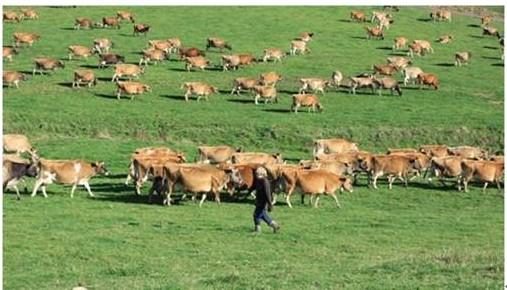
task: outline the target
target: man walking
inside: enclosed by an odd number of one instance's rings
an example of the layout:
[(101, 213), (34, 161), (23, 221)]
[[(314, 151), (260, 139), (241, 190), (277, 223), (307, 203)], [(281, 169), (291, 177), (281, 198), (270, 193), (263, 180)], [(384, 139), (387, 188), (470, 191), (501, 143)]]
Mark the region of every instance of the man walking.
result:
[(254, 233), (261, 233), (261, 220), (264, 220), (269, 226), (273, 228), (273, 232), (276, 233), (281, 227), (274, 221), (270, 217), (267, 212), (268, 210), (269, 212), (273, 209), (272, 202), (272, 197), (270, 183), (267, 177), (267, 172), (265, 168), (259, 167), (256, 171), (255, 189), (256, 193), (256, 206), (253, 215), (255, 227)]

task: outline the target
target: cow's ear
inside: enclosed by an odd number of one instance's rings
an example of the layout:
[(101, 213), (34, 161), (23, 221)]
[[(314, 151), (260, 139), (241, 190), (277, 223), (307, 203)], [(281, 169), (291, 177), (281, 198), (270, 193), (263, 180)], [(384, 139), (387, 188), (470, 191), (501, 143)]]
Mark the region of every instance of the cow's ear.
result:
[(346, 180), (346, 178), (345, 177), (341, 177), (338, 179), (342, 182), (345, 182)]
[(98, 167), (97, 163), (96, 162), (92, 162), (91, 165), (93, 167)]

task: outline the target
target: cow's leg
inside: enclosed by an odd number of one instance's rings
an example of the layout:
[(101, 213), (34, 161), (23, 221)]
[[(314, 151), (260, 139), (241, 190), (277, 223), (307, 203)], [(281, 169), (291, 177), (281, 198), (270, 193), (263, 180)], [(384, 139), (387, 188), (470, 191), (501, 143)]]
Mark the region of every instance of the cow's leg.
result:
[(502, 189), (500, 183), (500, 179), (498, 177), (495, 181), (498, 189), (501, 193)]
[(75, 190), (77, 186), (77, 183), (73, 184), (71, 191), (70, 197), (73, 198)]
[(335, 193), (331, 193), (333, 194), (330, 194), (334, 199), (338, 208), (341, 208), (341, 206), (338, 199), (336, 194)]
[(39, 180), (41, 179), (37, 180), (34, 186), (33, 193), (32, 191), (31, 197), (34, 197), (37, 193), (39, 187), (43, 184), (43, 180)]
[(90, 196), (90, 197), (94, 197), (94, 195), (91, 190), (90, 186), (88, 182), (84, 182), (83, 184), (86, 189), (88, 192)]
[(199, 204), (199, 207), (201, 207), (203, 203), (207, 196), (206, 193), (203, 193), (201, 200)]
[(320, 196), (318, 193), (314, 204), (315, 209), (316, 208), (318, 208), (318, 204), (320, 197)]
[(373, 185), (374, 189), (378, 189), (377, 184), (377, 180), (380, 175), (375, 173), (373, 176)]
[(388, 178), (388, 186), (389, 190), (392, 190), (392, 184), (395, 178), (393, 178), (393, 177), (389, 175), (387, 178)]
[(154, 185), (150, 188), (149, 192), (149, 196), (148, 201), (151, 205), (152, 202), (152, 199), (153, 193), (155, 190)]
[(132, 178), (130, 174), (130, 172), (127, 176), (125, 183), (125, 185), (128, 185), (130, 182)]
[(45, 185), (42, 185), (42, 191), (44, 198), (47, 198), (46, 187)]
[(488, 181), (487, 183), (486, 181), (483, 187), (483, 193), (485, 193), (485, 191), (488, 185)]
[[(313, 206), (314, 204), (314, 197), (315, 197), (312, 193), (310, 196), (310, 205)], [(304, 192), (303, 195), (304, 197)]]
[(286, 201), (286, 202), (289, 207), (289, 208), (293, 208), (292, 207), (290, 200), (290, 199), (292, 192), (288, 193), (287, 192)]
[(464, 191), (468, 193), (468, 180), (469, 179), (465, 178), (463, 180)]

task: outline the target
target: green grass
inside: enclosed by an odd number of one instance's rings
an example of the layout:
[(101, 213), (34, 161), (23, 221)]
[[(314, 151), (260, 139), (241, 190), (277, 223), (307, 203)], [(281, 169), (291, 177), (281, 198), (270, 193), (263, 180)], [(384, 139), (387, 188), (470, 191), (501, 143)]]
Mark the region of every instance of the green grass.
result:
[[(68, 187), (53, 185), (48, 188), (49, 198), (26, 198), (16, 202), (13, 194), (4, 194), (4, 289), (67, 289), (81, 283), (92, 289), (194, 289), (198, 288), (233, 289), (257, 288), (276, 289), (385, 289), (500, 288), (503, 280), (503, 195), (490, 188), (484, 195), (477, 186), (467, 194), (418, 179), (406, 189), (398, 185), (388, 192), (384, 183), (378, 191), (365, 188), (364, 181), (353, 192), (339, 196), (344, 209), (336, 210), (331, 199), (324, 198), (320, 210), (300, 205), (295, 196), (292, 211), (282, 201), (272, 214), (282, 225), (282, 232), (276, 236), (268, 232), (256, 237), (250, 235), (252, 203), (225, 201), (220, 207), (209, 201), (200, 209), (189, 200), (170, 208), (147, 204), (147, 196), (134, 197), (133, 188), (122, 185), (130, 153), (139, 146), (164, 145), (186, 152), (192, 161), (199, 144), (222, 144), (241, 145), (247, 149), (281, 153), (291, 160), (310, 158), (311, 139), (341, 135), (356, 141), (366, 150), (381, 152), (390, 147), (416, 146), (423, 143), (482, 146), (493, 152), (503, 150), (504, 70), (497, 39), (482, 37), (478, 17), (455, 16), (452, 23), (427, 23), (429, 8), (405, 8), (395, 15), (395, 23), (383, 41), (366, 41), (362, 24), (348, 23), (348, 13), (358, 7), (130, 7), (138, 16), (139, 22), (149, 22), (154, 28), (147, 38), (131, 36), (132, 26), (126, 24), (119, 30), (71, 30), (75, 17), (90, 17), (96, 20), (123, 8), (113, 7), (39, 8), (40, 20), (4, 25), (3, 40), (8, 44), (14, 31), (40, 32), (41, 41), (21, 52), (12, 63), (4, 62), (4, 70), (32, 71), (33, 58), (39, 56), (66, 57), (68, 44), (88, 44), (100, 36), (113, 38), (116, 52), (126, 56), (128, 62), (138, 62), (140, 51), (150, 39), (180, 37), (184, 45), (204, 47), (206, 37), (217, 36), (230, 40), (235, 52), (248, 52), (259, 56), (265, 47), (287, 48), (291, 39), (304, 30), (316, 32), (309, 55), (286, 58), (282, 64), (259, 64), (233, 72), (183, 72), (183, 63), (172, 61), (149, 67), (140, 80), (152, 86), (153, 91), (133, 100), (115, 100), (111, 69), (95, 70), (101, 80), (96, 88), (75, 90), (67, 86), (72, 80), (73, 70), (81, 66), (98, 64), (96, 59), (67, 61), (66, 68), (50, 76), (33, 76), (18, 89), (3, 88), (4, 132), (18, 132), (28, 135), (44, 158), (105, 160), (114, 176), (95, 178), (91, 185), (98, 198), (90, 200), (83, 189), (71, 201)], [(441, 90), (403, 89), (404, 96), (359, 94), (355, 96), (330, 89), (321, 99), (326, 111), (322, 114), (288, 113), (291, 103), (290, 92), (297, 91), (297, 80), (302, 77), (329, 77), (336, 68), (349, 75), (369, 70), (373, 63), (384, 63), (395, 36), (433, 40), (445, 33), (454, 34), (456, 41), (446, 46), (434, 43), (435, 53), (415, 60), (414, 64), (441, 77)], [(241, 76), (256, 76), (271, 69), (284, 75), (279, 103), (255, 106), (250, 96), (229, 96), (232, 79)], [(209, 102), (184, 102), (180, 83), (193, 80), (210, 82), (224, 92), (211, 97)], [(473, 58), (470, 66), (459, 68), (452, 67), (454, 52), (472, 50)], [(217, 64), (220, 53), (211, 52), (207, 55)], [(367, 12), (375, 8), (359, 7)]]

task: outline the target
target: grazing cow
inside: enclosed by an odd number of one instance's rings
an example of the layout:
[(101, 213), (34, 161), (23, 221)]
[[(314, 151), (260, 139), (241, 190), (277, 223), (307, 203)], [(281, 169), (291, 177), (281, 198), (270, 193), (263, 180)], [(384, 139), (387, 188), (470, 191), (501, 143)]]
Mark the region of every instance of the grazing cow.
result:
[(19, 82), (22, 81), (26, 80), (26, 78), (25, 74), (19, 72), (13, 71), (3, 71), (3, 84), (9, 86), (7, 87), (11, 87), (13, 85), (17, 88), (19, 88)]
[(145, 38), (150, 29), (150, 25), (146, 24), (134, 24), (133, 29), (133, 36), (137, 36), (140, 34), (144, 34)]
[(500, 183), (501, 180), (504, 175), (504, 162), (486, 161), (464, 160), (461, 162), (462, 170), (462, 179), (464, 187), (465, 192), (468, 192), (468, 182), (474, 178), (484, 183), (483, 190), (484, 194), (489, 183), (495, 182), (499, 191), (503, 191), (502, 190)]
[(13, 153), (20, 154), (26, 152), (32, 156), (36, 156), (36, 150), (31, 144), (26, 136), (21, 134), (3, 134), (3, 151), (6, 153)]
[(10, 62), (12, 62), (13, 58), (14, 55), (18, 54), (19, 50), (13, 47), (4, 46), (3, 49), (3, 58), (7, 59)]
[(78, 45), (72, 45), (68, 47), (69, 54), (68, 55), (68, 59), (72, 61), (72, 57), (75, 56), (83, 57), (86, 59), (94, 53), (90, 48), (84, 46)]
[(270, 86), (275, 87), (278, 82), (283, 80), (282, 76), (279, 74), (275, 72), (265, 72), (267, 73), (262, 73), (260, 76), (260, 84), (266, 86)]
[[(222, 170), (208, 165), (202, 166), (194, 166), (188, 167), (184, 166), (180, 166), (177, 173), (179, 176), (178, 180), (182, 185), (184, 191), (192, 193), (192, 194), (203, 193), (198, 207), (201, 207), (208, 193), (213, 193), (217, 203), (220, 204), (220, 191), (228, 185), (226, 184), (231, 181), (237, 184), (241, 184), (241, 178), (236, 168)], [(167, 197), (168, 203), (170, 203), (170, 196)], [(167, 172), (169, 170), (163, 169)]]
[(109, 65), (113, 65), (120, 64), (125, 62), (125, 57), (117, 54), (109, 53), (99, 54), (99, 61), (98, 68), (103, 68)]
[(415, 54), (416, 55), (420, 57), (420, 56), (424, 55), (424, 51), (422, 46), (418, 43), (412, 43), (410, 44), (409, 45), (409, 53), (408, 51), (407, 55), (413, 58)]
[(323, 95), (324, 93), (325, 88), (331, 85), (330, 82), (319, 78), (303, 78), (299, 80), (300, 86), (299, 93), (306, 93), (309, 89), (313, 92), (321, 92)]
[(200, 98), (203, 97), (208, 101), (209, 101), (208, 97), (210, 96), (208, 95), (215, 93), (219, 93), (218, 88), (215, 87), (205, 83), (199, 82), (185, 82), (181, 87), (182, 89), (186, 89), (186, 91), (184, 97), (185, 97), (185, 101), (188, 102), (190, 96), (195, 95), (197, 95), (197, 101), (200, 101)]
[(360, 77), (351, 77), (352, 84), (351, 91), (355, 96), (357, 88), (371, 88), (373, 94), (374, 93), (375, 93), (377, 83), (374, 80), (372, 76), (364, 76)]
[(309, 54), (310, 50), (307, 46), (307, 42), (299, 40), (294, 40), (292, 41), (291, 42), (290, 51), (290, 55), (295, 55), (299, 53), (301, 54), (305, 54), (307, 51)]
[(375, 74), (386, 75), (391, 76), (397, 72), (398, 70), (398, 69), (395, 65), (391, 64), (376, 64), (374, 65), (373, 66), (373, 70)]
[(87, 18), (77, 17), (75, 20), (74, 28), (75, 30), (79, 30), (81, 28), (93, 29), (95, 25), (91, 19)]
[(400, 97), (401, 95), (402, 97), (402, 92), (399, 84), (397, 80), (391, 77), (385, 77), (381, 78), (374, 78), (375, 83), (376, 81), (376, 86), (379, 90), (379, 96), (382, 96), (382, 89), (387, 89), (391, 91), (391, 95), (394, 95), (394, 91), (396, 91)]
[(10, 21), (14, 21), (18, 23), (22, 20), (23, 20), (23, 16), (22, 14), (18, 15), (16, 12), (10, 11), (4, 11), (3, 14), (3, 21), (10, 22)]
[(232, 155), (237, 152), (242, 152), (242, 149), (239, 147), (235, 148), (228, 146), (198, 146), (199, 163), (227, 163), (231, 162)]
[[(37, 177), (37, 165), (34, 161), (30, 162), (27, 162), (23, 160), (18, 161), (7, 159), (4, 155), (3, 166), (3, 171), (2, 175), (3, 181), (3, 189), (4, 191), (9, 188), (13, 188), (15, 189), (18, 201), (21, 197), (17, 185), (20, 181), (22, 181), (25, 176), (32, 177)], [(26, 190), (26, 182), (25, 184), (25, 192)]]
[(311, 109), (314, 112), (318, 111), (321, 112), (323, 111), (323, 107), (320, 103), (320, 101), (319, 97), (313, 94), (294, 94), (293, 96), (292, 94), (293, 102), (293, 103), (291, 107), (291, 111), (298, 112), (298, 108), (301, 107), (308, 107), (308, 111), (309, 113)]
[(276, 64), (277, 60), (279, 62), (281, 62), (283, 57), (285, 56), (285, 52), (283, 50), (276, 48), (267, 48), (269, 49), (264, 49), (263, 62), (267, 62), (269, 60), (273, 59)]
[(431, 86), (434, 87), (435, 90), (438, 90), (439, 86), (439, 81), (438, 77), (434, 74), (428, 73), (420, 73), (417, 78), (420, 84), (420, 89), (421, 89), (423, 85)]
[(235, 70), (239, 67), (240, 63), (240, 57), (237, 55), (222, 55), (221, 58), (223, 69), (223, 71), (225, 71), (231, 68)]
[(257, 85), (253, 87), (253, 89), (256, 94), (254, 100), (255, 104), (258, 105), (258, 100), (262, 98), (263, 99), (265, 104), (269, 101), (278, 103), (277, 92), (276, 88), (275, 87), (267, 86), (261, 86)]
[(445, 156), (441, 157), (431, 157), (431, 166), (430, 171), (432, 175), (436, 176), (443, 186), (447, 186), (446, 185), (443, 179), (444, 177), (451, 178), (456, 178), (457, 185), (459, 190), (461, 191), (462, 168), (461, 163), (463, 160), (463, 158), (459, 156)]
[(102, 174), (107, 175), (109, 174), (103, 162), (95, 162), (89, 163), (83, 160), (52, 160), (40, 159), (38, 164), (39, 170), (33, 191), (31, 196), (34, 197), (39, 189), (41, 186), (43, 195), (46, 199), (47, 196), (46, 191), (46, 185), (55, 182), (59, 184), (72, 185), (71, 194), (71, 199), (77, 186), (78, 185), (83, 185), (87, 190), (90, 196), (94, 197), (89, 184), (89, 180), (97, 174)]
[(455, 38), (451, 35), (443, 35), (439, 37), (436, 41), (442, 44), (447, 44), (451, 43), (454, 39)]
[[(378, 177), (385, 175), (388, 177), (389, 189), (392, 189), (392, 184), (396, 178), (400, 179), (407, 187), (408, 183), (408, 174), (414, 172), (420, 172), (421, 167), (416, 157), (409, 157), (401, 155), (373, 155), (371, 161), (371, 168), (370, 172), (373, 183), (373, 188), (378, 189), (377, 185), (377, 181)], [(361, 166), (365, 167), (368, 165), (363, 165)]]
[(397, 56), (387, 57), (387, 63), (394, 65), (397, 69), (397, 70), (401, 70), (405, 68), (412, 63), (411, 59), (406, 57)]
[(481, 26), (484, 27), (490, 25), (494, 18), (492, 15), (483, 15), (481, 18)]
[(361, 11), (353, 11), (350, 13), (350, 17), (352, 21), (361, 22), (366, 22), (367, 20), (365, 13)]
[(147, 66), (147, 64), (148, 66), (150, 61), (154, 61), (156, 65), (157, 63), (161, 61), (166, 60), (168, 56), (166, 52), (167, 51), (151, 48), (150, 49), (143, 51), (143, 55), (139, 62), (140, 67), (143, 63)]
[[(341, 206), (336, 195), (336, 190), (353, 192), (351, 179), (337, 175), (326, 170), (317, 169), (315, 170), (296, 170), (296, 184), (301, 190), (303, 194), (311, 195), (311, 203), (316, 209), (318, 205), (320, 194), (331, 195), (335, 201), (338, 208), (342, 207)], [(287, 192), (287, 203), (291, 209), (290, 198), (292, 192)], [(314, 197), (316, 197), (315, 202), (313, 202)]]
[(103, 17), (102, 19), (102, 23), (103, 27), (115, 27), (118, 29), (120, 29), (121, 28), (119, 20), (115, 17)]
[(208, 51), (211, 47), (220, 49), (220, 52), (222, 52), (224, 48), (230, 50), (232, 50), (232, 46), (230, 45), (224, 40), (220, 38), (208, 38), (207, 41), (206, 47), (206, 51)]
[(335, 138), (333, 139), (322, 139), (314, 140), (313, 156), (317, 156), (319, 154), (326, 153), (324, 154), (333, 153), (346, 153), (350, 151), (358, 151), (358, 147), (357, 144), (342, 138)]
[(418, 67), (407, 67), (402, 70), (402, 71), (404, 78), (404, 84), (406, 87), (408, 83), (411, 79), (414, 82), (418, 80), (418, 76), (423, 73), (422, 69), (421, 69)]
[(139, 75), (144, 73), (144, 67), (132, 64), (117, 64), (115, 67), (115, 72), (113, 76), (111, 81), (114, 82), (114, 81), (118, 81), (121, 77), (126, 76), (131, 80), (132, 78), (133, 77), (137, 79), (139, 78)]
[(443, 9), (439, 9), (430, 13), (430, 18), (434, 21), (432, 22), (439, 21), (446, 21), (451, 22), (452, 15), (451, 11)]
[(331, 83), (338, 88), (341, 84), (343, 79), (343, 75), (339, 70), (335, 70), (332, 74), (331, 79)]
[(460, 66), (463, 64), (467, 65), (469, 62), (472, 56), (471, 52), (467, 52), (469, 51), (465, 52), (457, 52), (455, 55), (455, 66)]
[(432, 53), (434, 53), (434, 49), (432, 47), (430, 42), (425, 40), (415, 40), (414, 39), (413, 44), (418, 44), (421, 48), (423, 54), (426, 54), (427, 52)]
[(408, 41), (408, 39), (404, 37), (397, 37), (394, 39), (394, 43), (392, 48), (393, 52), (394, 50), (405, 49), (407, 45)]
[(263, 164), (270, 164), (274, 163), (281, 164), (284, 162), (280, 153), (272, 154), (267, 153), (249, 152), (237, 152), (233, 153), (231, 159), (232, 163), (240, 163)]
[(110, 40), (106, 38), (100, 38), (98, 39), (94, 39), (93, 47), (94, 51), (95, 51), (100, 54), (104, 53), (108, 53), (109, 51), (113, 46), (113, 42)]
[(131, 21), (133, 23), (135, 22), (135, 18), (133, 13), (126, 11), (117, 11), (117, 18), (119, 21), (126, 20)]
[(487, 158), (487, 151), (478, 147), (466, 146), (459, 146), (455, 147), (449, 147), (448, 150), (448, 154), (450, 155), (457, 156), (461, 156), (462, 158), (475, 159), (482, 159)]
[(94, 70), (80, 69), (75, 71), (74, 72), (74, 80), (71, 87), (75, 88), (75, 87), (79, 88), (81, 84), (85, 84), (89, 87), (94, 86), (97, 84), (97, 79), (93, 71)]
[(36, 58), (34, 62), (35, 62), (35, 66), (33, 70), (33, 74), (34, 76), (37, 71), (42, 75), (43, 75), (43, 71), (54, 71), (60, 68), (64, 68), (65, 66), (63, 62), (62, 61), (51, 58)]
[(150, 86), (138, 82), (124, 81), (126, 82), (118, 81), (117, 84), (117, 96), (118, 100), (120, 100), (121, 94), (124, 93), (131, 96), (131, 100), (133, 100), (135, 95), (144, 93), (145, 92), (151, 92), (151, 90)]
[(430, 157), (443, 157), (448, 156), (448, 147), (445, 145), (421, 145), (419, 148), (419, 152), (420, 152)]
[(183, 60), (186, 58), (191, 57), (203, 57), (205, 56), (205, 52), (196, 48), (190, 47), (192, 48), (186, 48), (180, 47), (179, 50), (180, 59)]
[(383, 40), (384, 38), (384, 31), (381, 27), (377, 26), (378, 27), (365, 27), (367, 34), (367, 39), (374, 38)]
[(259, 80), (252, 78), (235, 78), (233, 82), (233, 87), (231, 93), (232, 94), (237, 93), (235, 94), (240, 95), (240, 91), (243, 90), (247, 90), (252, 91), (255, 86), (259, 84)]
[(15, 41), (15, 46), (18, 47), (19, 47), (21, 43), (25, 43), (29, 45), (30, 47), (32, 46), (34, 42), (38, 41), (40, 38), (41, 37), (37, 34), (33, 33), (15, 32), (17, 33), (13, 33), (13, 37)]
[(186, 64), (186, 70), (189, 71), (193, 68), (198, 68), (204, 71), (207, 66), (211, 65), (211, 61), (210, 61), (205, 58), (201, 56), (196, 56), (194, 57), (187, 57), (185, 58)]

